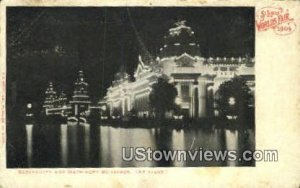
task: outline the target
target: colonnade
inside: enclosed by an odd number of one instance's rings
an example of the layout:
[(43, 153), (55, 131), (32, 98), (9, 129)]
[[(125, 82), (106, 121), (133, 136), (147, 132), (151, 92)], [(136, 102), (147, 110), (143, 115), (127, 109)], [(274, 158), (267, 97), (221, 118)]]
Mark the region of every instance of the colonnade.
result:
[[(180, 79), (176, 79), (176, 86), (175, 86), (177, 90), (178, 96), (181, 100), (182, 101), (180, 105), (181, 105), (182, 109), (188, 109), (190, 118), (191, 117), (198, 118), (206, 117), (207, 113), (206, 112), (206, 94), (207, 96), (206, 87), (206, 78), (204, 77), (199, 77), (196, 81), (192, 80), (187, 82), (188, 81), (184, 80), (180, 81)], [(182, 85), (188, 85), (189, 91), (189, 101), (185, 102), (182, 97)]]

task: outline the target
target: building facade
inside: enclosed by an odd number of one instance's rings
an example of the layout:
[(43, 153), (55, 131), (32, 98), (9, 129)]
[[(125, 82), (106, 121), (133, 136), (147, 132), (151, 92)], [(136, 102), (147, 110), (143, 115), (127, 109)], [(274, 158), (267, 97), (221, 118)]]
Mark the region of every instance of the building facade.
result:
[(167, 36), (164, 37), (164, 44), (160, 50), (160, 55), (155, 58), (146, 58), (139, 56), (139, 60), (138, 65), (134, 74), (134, 80), (130, 79), (130, 77), (124, 70), (117, 73), (111, 87), (107, 88), (107, 94), (104, 99), (108, 109), (110, 116), (127, 116), (132, 110), (136, 111), (138, 117), (148, 117), (153, 115), (149, 105), (149, 96), (153, 84), (156, 83), (159, 77), (165, 77), (176, 87), (178, 95), (175, 101), (180, 107), (184, 115), (194, 118), (202, 118), (217, 115), (214, 103), (214, 97), (220, 85), (236, 76), (240, 76), (246, 78), (249, 87), (254, 93), (254, 59), (247, 57), (225, 57), (205, 58), (201, 56), (200, 47), (195, 38), (195, 34), (191, 27), (186, 26), (185, 21), (175, 23), (175, 28), (170, 28)]

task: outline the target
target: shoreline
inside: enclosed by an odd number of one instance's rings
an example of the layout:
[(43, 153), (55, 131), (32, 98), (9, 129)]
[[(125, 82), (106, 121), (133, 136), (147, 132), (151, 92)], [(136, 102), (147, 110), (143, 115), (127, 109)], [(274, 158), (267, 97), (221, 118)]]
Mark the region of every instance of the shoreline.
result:
[[(185, 129), (189, 128), (194, 129), (222, 129), (222, 128), (235, 130), (240, 129), (251, 129), (255, 130), (255, 126), (254, 122), (243, 122), (236, 120), (230, 120), (219, 118), (214, 118), (192, 119), (177, 120), (171, 119), (165, 119), (161, 120), (155, 119), (125, 119), (127, 120), (119, 119), (110, 119), (106, 120), (92, 119), (92, 118), (87, 120), (87, 124), (88, 123), (94, 126), (109, 126), (119, 128), (156, 128), (181, 129)], [(44, 122), (50, 123), (49, 122), (61, 124), (63, 123), (69, 125), (86, 124), (82, 122), (71, 122), (64, 118), (59, 118), (51, 117), (46, 119), (41, 119), (34, 124), (44, 124)]]

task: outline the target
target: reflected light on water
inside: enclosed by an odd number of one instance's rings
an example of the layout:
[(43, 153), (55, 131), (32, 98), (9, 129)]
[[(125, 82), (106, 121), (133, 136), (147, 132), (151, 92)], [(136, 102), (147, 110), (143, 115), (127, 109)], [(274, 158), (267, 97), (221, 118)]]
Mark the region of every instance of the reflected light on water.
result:
[[(238, 151), (238, 132), (236, 129), (235, 131), (229, 130), (225, 130), (225, 134), (226, 148), (227, 150), (231, 150)], [(228, 159), (227, 164), (229, 166), (237, 166), (237, 161), (229, 161)]]
[[(26, 166), (31, 167), (38, 165), (42, 165), (52, 167), (130, 167), (159, 167), (166, 166), (183, 167), (187, 166), (191, 167), (204, 166), (236, 166), (242, 164), (238, 161), (207, 161), (200, 159), (198, 154), (195, 161), (188, 157), (186, 161), (182, 160), (170, 160), (163, 159), (160, 161), (148, 160), (142, 161), (136, 160), (135, 149), (141, 147), (145, 149), (151, 148), (152, 152), (156, 150), (163, 151), (185, 150), (186, 151), (192, 150), (193, 152), (197, 150), (235, 150), (239, 153), (244, 149), (250, 149), (254, 148), (255, 136), (253, 131), (245, 130), (242, 132), (224, 129), (182, 129), (176, 130), (165, 127), (161, 128), (119, 128), (106, 125), (102, 126), (85, 123), (69, 124), (51, 125), (46, 125), (42, 126), (33, 134), (35, 125), (31, 124), (26, 125), (26, 139), (27, 143), (26, 152), (27, 159)], [(133, 156), (133, 160), (129, 161), (123, 160), (123, 148), (126, 148), (125, 153), (127, 159)], [(244, 143), (238, 143), (241, 139)], [(40, 152), (35, 155), (35, 151)], [(44, 146), (48, 144), (49, 148)]]
[(28, 167), (31, 167), (32, 165), (32, 139), (33, 141), (32, 136), (33, 124), (26, 124), (26, 136), (27, 140), (26, 138), (27, 142), (27, 159)]
[[(172, 133), (172, 150), (186, 150), (191, 148), (186, 148), (185, 143), (184, 131), (183, 130), (177, 131), (178, 130), (173, 130)], [(184, 167), (186, 162), (187, 161), (180, 161), (177, 160), (173, 161), (173, 166), (178, 167)]]
[(67, 124), (61, 124), (60, 129), (61, 127), (61, 158), (62, 166), (65, 167), (68, 165), (68, 136), (67, 131), (68, 133), (68, 128)]
[(68, 149), (70, 158), (69, 163), (72, 163), (68, 166), (74, 166), (78, 164), (78, 157), (79, 159), (78, 150), (78, 125), (76, 124), (68, 124), (68, 140), (69, 144)]
[[(128, 147), (126, 148), (132, 147), (136, 148), (139, 147), (143, 147), (146, 149), (150, 147), (153, 150), (157, 149), (157, 147), (155, 143), (155, 139), (153, 137), (151, 133), (151, 129), (134, 128), (133, 131), (134, 134), (132, 134), (132, 129), (127, 129), (124, 135), (124, 138), (127, 138), (132, 137), (129, 143), (128, 141), (125, 146), (124, 144), (123, 147)], [(156, 166), (156, 163), (153, 161), (145, 161), (141, 162), (134, 160), (134, 166), (138, 166), (151, 167)]]
[(120, 139), (120, 128), (111, 128), (110, 130), (110, 134), (114, 136), (110, 136), (109, 139), (110, 147), (108, 152), (110, 155), (111, 161), (111, 165), (114, 166), (122, 166), (122, 155), (121, 151), (122, 145), (122, 141)]
[(110, 144), (109, 140), (110, 134), (110, 128), (105, 126), (99, 126), (99, 135), (102, 135), (100, 136), (99, 137), (99, 158), (100, 156), (99, 162), (100, 162), (99, 166), (105, 166), (103, 167), (110, 166)]
[(88, 164), (90, 159), (90, 124), (86, 123), (82, 125), (84, 128), (84, 159), (86, 164)]

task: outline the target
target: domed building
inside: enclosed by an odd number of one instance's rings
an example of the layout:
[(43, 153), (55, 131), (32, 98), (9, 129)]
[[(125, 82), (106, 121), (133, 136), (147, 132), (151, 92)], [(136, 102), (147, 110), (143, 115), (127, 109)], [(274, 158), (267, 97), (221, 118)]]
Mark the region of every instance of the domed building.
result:
[(157, 82), (158, 78), (163, 76), (168, 78), (170, 83), (174, 84), (177, 90), (178, 95), (176, 99), (184, 115), (193, 118), (202, 118), (215, 115), (214, 102), (214, 97), (219, 87), (222, 83), (231, 79), (237, 76), (245, 77), (250, 88), (254, 93), (254, 59), (246, 57), (227, 57), (205, 58), (201, 56), (200, 46), (196, 40), (195, 34), (191, 27), (187, 26), (185, 21), (175, 22), (175, 27), (169, 29), (167, 36), (164, 37), (164, 44), (160, 49), (160, 54), (155, 58), (144, 58), (139, 55), (139, 62), (134, 75), (134, 81), (130, 81), (128, 73), (117, 73), (116, 78), (111, 87), (108, 88), (106, 96), (104, 100), (112, 117), (117, 111), (119, 116), (126, 116), (133, 108), (137, 113), (138, 117), (147, 117), (151, 115), (151, 111), (149, 105), (149, 96), (153, 84)]

